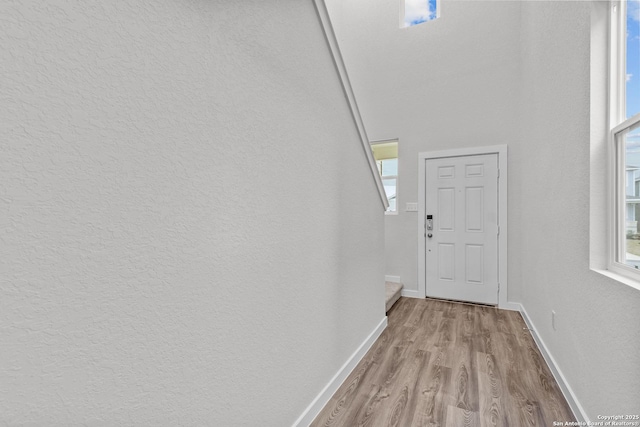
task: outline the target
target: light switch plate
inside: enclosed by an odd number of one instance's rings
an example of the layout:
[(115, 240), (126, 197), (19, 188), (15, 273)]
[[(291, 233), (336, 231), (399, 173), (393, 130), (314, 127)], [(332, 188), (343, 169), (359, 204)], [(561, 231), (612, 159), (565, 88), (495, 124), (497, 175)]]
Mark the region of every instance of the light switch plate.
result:
[(417, 212), (417, 203), (406, 203), (406, 212)]

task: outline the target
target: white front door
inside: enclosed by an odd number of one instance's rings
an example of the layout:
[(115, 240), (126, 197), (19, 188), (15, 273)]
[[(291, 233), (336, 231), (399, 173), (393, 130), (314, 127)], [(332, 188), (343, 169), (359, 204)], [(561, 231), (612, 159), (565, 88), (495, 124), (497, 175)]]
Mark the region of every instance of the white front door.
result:
[(498, 305), (498, 236), (499, 232), (498, 213), (498, 154), (468, 156), (427, 159), (425, 173), (425, 219), (426, 295), (433, 297)]

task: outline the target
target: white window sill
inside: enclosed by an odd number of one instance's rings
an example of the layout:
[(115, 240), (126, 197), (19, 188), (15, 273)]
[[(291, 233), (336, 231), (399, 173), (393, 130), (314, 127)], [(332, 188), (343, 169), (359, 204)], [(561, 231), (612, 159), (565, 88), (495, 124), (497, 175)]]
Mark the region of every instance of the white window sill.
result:
[(385, 215), (398, 215), (398, 212), (396, 211), (385, 211)]
[(633, 279), (610, 270), (605, 269), (591, 268), (591, 270), (613, 280), (631, 287), (632, 288), (640, 291), (640, 279)]

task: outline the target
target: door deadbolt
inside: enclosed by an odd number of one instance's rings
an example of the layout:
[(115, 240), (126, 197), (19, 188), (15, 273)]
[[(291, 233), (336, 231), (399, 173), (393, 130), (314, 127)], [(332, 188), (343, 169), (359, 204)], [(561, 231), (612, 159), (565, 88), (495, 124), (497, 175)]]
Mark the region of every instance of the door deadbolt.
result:
[(426, 218), (426, 229), (429, 230), (433, 230), (433, 216), (431, 215), (427, 215)]

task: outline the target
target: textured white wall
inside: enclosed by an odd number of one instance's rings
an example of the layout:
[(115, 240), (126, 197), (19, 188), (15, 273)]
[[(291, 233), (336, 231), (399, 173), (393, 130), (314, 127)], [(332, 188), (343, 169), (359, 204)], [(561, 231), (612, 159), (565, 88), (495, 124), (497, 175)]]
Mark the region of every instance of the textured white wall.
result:
[[(522, 200), (523, 241), (515, 249), (522, 252), (522, 303), (590, 418), (596, 422), (598, 414), (640, 414), (640, 292), (589, 270), (589, 185), (590, 139), (601, 135), (590, 135), (590, 54), (592, 5), (588, 2), (525, 2), (522, 7), (522, 102), (524, 106), (521, 146), (527, 162), (523, 163)], [(551, 309), (556, 311), (557, 330), (553, 330), (551, 323)], [(607, 7), (594, 7), (594, 13), (606, 14)], [(607, 99), (596, 93), (604, 104)]]
[(363, 153), (312, 3), (293, 0), (263, 1), (54, 1), (42, 2), (3, 1), (0, 7), (0, 75), (2, 99), (0, 114), (0, 425), (290, 425), (384, 316), (382, 207)]
[[(338, 33), (365, 124), (372, 139), (400, 138), (399, 206), (417, 199), (417, 152), (467, 146), (509, 144), (509, 300), (522, 303), (589, 417), (596, 421), (597, 415), (640, 413), (640, 293), (589, 270), (590, 52), (591, 2), (443, 2), (441, 19), (404, 30), (397, 29), (397, 0), (376, 0), (366, 8), (364, 0), (330, 1), (330, 12), (340, 17)], [(400, 211), (398, 216), (386, 216), (386, 274), (400, 276), (409, 289), (417, 289), (417, 227), (415, 214)], [(557, 331), (551, 327), (551, 309), (556, 311)]]

